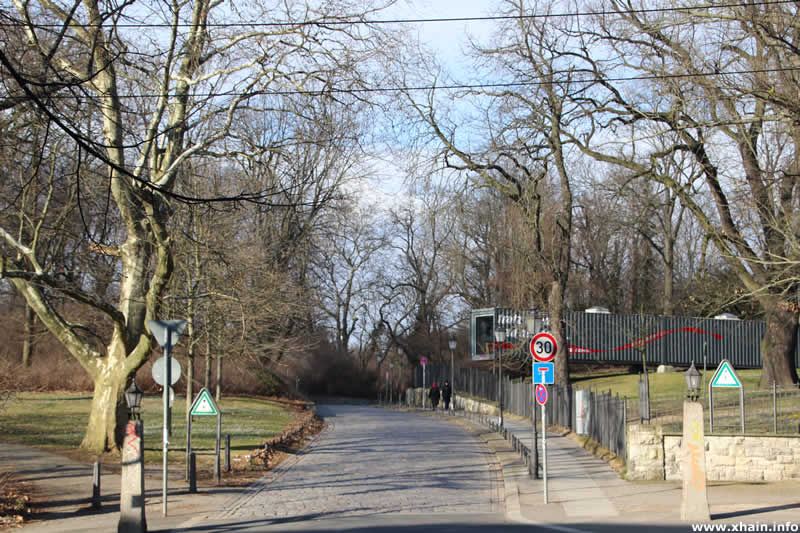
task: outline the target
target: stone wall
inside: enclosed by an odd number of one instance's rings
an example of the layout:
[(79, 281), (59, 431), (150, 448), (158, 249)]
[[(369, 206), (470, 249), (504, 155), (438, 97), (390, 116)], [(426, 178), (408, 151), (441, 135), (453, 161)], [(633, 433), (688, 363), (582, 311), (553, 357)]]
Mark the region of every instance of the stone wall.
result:
[(665, 467), (662, 425), (630, 424), (627, 427), (626, 442), (626, 465), (627, 471), (626, 478), (633, 480), (665, 480)]
[[(706, 435), (705, 440), (707, 480), (712, 481), (772, 481), (800, 479), (800, 437), (752, 435)], [(627, 478), (641, 480), (681, 480), (680, 454), (682, 435), (664, 433), (659, 425), (628, 425), (627, 440)]]

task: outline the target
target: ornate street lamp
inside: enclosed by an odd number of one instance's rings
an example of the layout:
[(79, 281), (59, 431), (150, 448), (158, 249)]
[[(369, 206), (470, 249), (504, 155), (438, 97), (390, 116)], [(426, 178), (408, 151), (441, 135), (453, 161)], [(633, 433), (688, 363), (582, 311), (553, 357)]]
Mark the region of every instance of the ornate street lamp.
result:
[(701, 375), (696, 369), (693, 360), (691, 366), (684, 374), (687, 386), (687, 398), (693, 401), (698, 401)]
[(143, 391), (138, 386), (134, 380), (132, 380), (131, 384), (125, 391), (125, 397), (131, 419), (140, 419), (140, 408), (143, 395)]
[(499, 380), (498, 393), (499, 417), (499, 423), (500, 427), (503, 427), (503, 403), (502, 380), (502, 358), (503, 344), (505, 340), (506, 334), (505, 328), (501, 326), (497, 326), (494, 330), (494, 335), (498, 345), (498, 366), (499, 370), (498, 375)]

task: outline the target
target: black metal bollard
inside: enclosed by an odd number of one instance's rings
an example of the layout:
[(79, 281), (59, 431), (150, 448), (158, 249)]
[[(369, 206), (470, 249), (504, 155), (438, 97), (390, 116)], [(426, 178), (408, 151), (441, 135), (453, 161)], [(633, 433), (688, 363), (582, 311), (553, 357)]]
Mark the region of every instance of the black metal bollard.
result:
[(196, 455), (193, 451), (191, 454), (190, 452), (189, 469), (189, 493), (197, 493), (197, 484), (196, 461)]
[(101, 495), (100, 466), (99, 462), (94, 462), (93, 467), (93, 478), (92, 497), (92, 501), (91, 505), (92, 509), (101, 509)]
[(225, 455), (225, 471), (230, 473), (231, 469), (231, 443), (230, 445), (231, 438), (230, 434), (226, 434)]

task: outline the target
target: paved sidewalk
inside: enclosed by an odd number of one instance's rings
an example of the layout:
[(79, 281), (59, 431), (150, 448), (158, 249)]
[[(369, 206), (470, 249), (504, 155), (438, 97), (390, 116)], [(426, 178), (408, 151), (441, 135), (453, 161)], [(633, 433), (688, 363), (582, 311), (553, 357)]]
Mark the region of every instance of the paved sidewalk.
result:
[[(544, 480), (533, 480), (518, 453), (498, 433), (487, 443), (496, 453), (503, 466), (506, 495), (506, 513), (509, 518), (530, 523), (559, 525), (553, 529), (582, 531), (619, 530), (627, 526), (633, 530), (645, 528), (681, 531), (691, 531), (691, 525), (679, 519), (682, 493), (680, 482), (655, 481), (649, 482), (626, 481), (620, 478), (605, 462), (591, 454), (569, 437), (548, 432), (547, 443), (548, 503), (544, 504)], [(710, 482), (708, 486), (710, 512), (713, 524), (791, 524), (787, 531), (800, 530), (800, 481), (754, 483)], [(504, 426), (529, 446), (531, 439), (531, 420), (512, 415), (504, 417)], [(538, 444), (541, 465), (541, 432)]]

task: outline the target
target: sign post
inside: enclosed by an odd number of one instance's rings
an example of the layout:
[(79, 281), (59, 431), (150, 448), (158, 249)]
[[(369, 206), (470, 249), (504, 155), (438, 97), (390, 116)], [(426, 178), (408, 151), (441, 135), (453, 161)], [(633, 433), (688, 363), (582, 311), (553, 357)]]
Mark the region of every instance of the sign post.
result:
[(423, 411), (426, 407), (426, 374), (425, 369), (428, 361), (426, 357), (422, 357), (420, 361), (423, 371), (423, 389), (422, 393), (423, 401)]
[(742, 383), (735, 371), (732, 365), (727, 359), (723, 359), (718, 366), (709, 383), (709, 432), (713, 432), (713, 424), (714, 420), (713, 413), (713, 388), (739, 388), (740, 406), (741, 432), (745, 433), (745, 423), (744, 400)]
[(541, 332), (534, 336), (530, 343), (530, 353), (535, 361), (532, 367), (532, 378), (536, 386), (535, 394), (537, 403), (542, 406), (542, 447), (544, 503), (548, 504), (547, 461), (546, 434), (546, 405), (548, 398), (548, 393), (546, 385), (554, 383), (554, 365), (553, 360), (557, 352), (557, 342), (554, 336), (547, 332)]
[(167, 516), (167, 464), (169, 439), (169, 399), (170, 385), (175, 383), (179, 377), (179, 373), (173, 382), (172, 375), (172, 363), (170, 356), (173, 347), (186, 326), (186, 320), (168, 320), (164, 321), (150, 320), (148, 324), (150, 330), (164, 351), (164, 362), (163, 405), (163, 455), (162, 510), (163, 516)]
[(216, 416), (215, 464), (214, 462), (215, 476), (215, 482), (220, 483), (220, 452), (221, 430), (221, 412), (209, 391), (204, 387), (196, 396), (191, 406), (188, 419), (187, 436), (187, 453), (191, 453), (191, 427), (192, 417), (197, 416)]
[(548, 398), (548, 392), (546, 386), (540, 383), (536, 385), (535, 393), (537, 402), (542, 408), (542, 449), (543, 463), (544, 503), (548, 504), (547, 466), (546, 430), (546, 408), (545, 408)]

